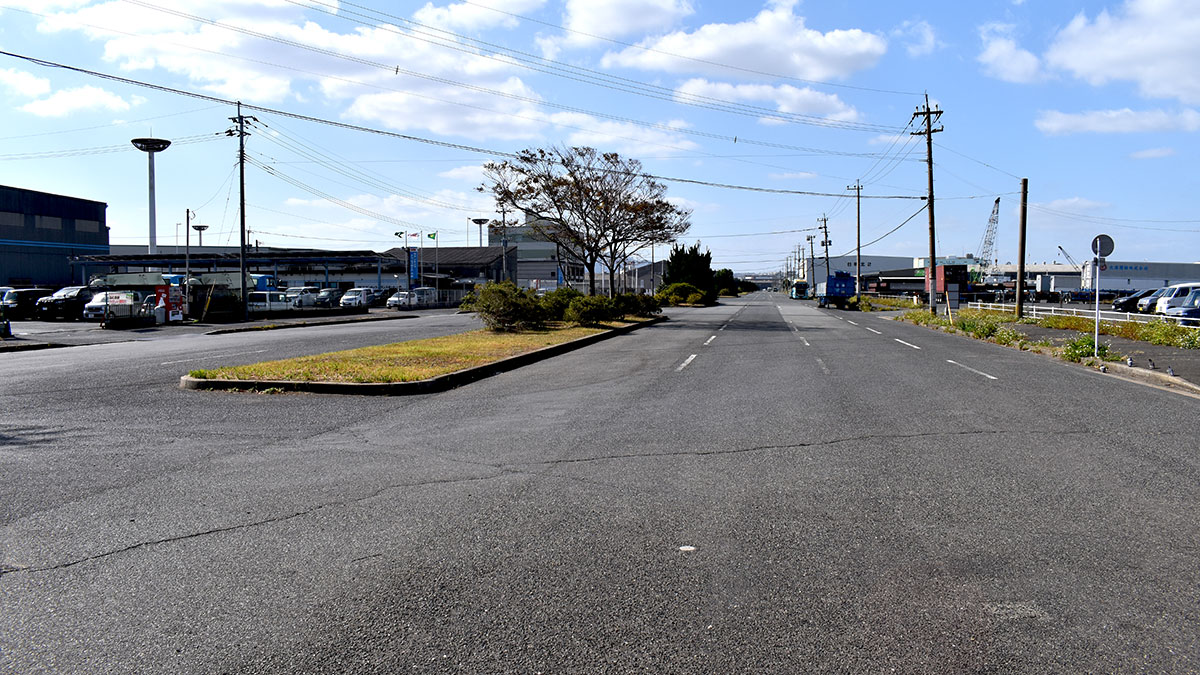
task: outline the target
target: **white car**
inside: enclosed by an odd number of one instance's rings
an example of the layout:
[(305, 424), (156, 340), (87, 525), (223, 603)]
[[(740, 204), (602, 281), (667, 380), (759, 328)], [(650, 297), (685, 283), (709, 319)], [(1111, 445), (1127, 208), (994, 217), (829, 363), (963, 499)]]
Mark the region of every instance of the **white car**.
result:
[(255, 291), (248, 294), (247, 307), (248, 311), (252, 313), (266, 313), (290, 310), (292, 306), (285, 293), (280, 291)]
[(437, 295), (437, 289), (430, 287), (420, 287), (405, 291), (400, 291), (388, 299), (387, 307), (399, 309), (403, 308), (426, 307), (431, 306), (436, 303)]
[(1157, 314), (1164, 314), (1168, 308), (1181, 306), (1185, 298), (1194, 290), (1200, 289), (1200, 283), (1193, 282), (1176, 284), (1167, 287), (1161, 295), (1159, 295), (1153, 307), (1153, 312)]
[(366, 308), (370, 306), (374, 295), (373, 289), (364, 287), (359, 287), (347, 290), (340, 300), (341, 307), (359, 307)]
[(293, 307), (301, 308), (315, 306), (319, 288), (310, 286), (288, 288), (286, 292), (287, 296)]

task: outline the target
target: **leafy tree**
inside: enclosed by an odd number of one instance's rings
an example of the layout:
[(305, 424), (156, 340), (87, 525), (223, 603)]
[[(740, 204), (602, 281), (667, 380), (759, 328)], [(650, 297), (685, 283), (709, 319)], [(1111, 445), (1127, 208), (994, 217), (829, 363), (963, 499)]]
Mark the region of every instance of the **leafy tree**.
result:
[(589, 294), (594, 296), (597, 264), (603, 260), (609, 269), (610, 281), (614, 280), (616, 269), (637, 251), (649, 245), (671, 241), (688, 230), (690, 213), (666, 202), (664, 186), (643, 173), (640, 161), (622, 158), (616, 153), (602, 153), (591, 147), (552, 148), (521, 150), (513, 160), (484, 164), (485, 183), (478, 188), (482, 192), (490, 192), (498, 204), (532, 215), (531, 226), (541, 236), (557, 245), (583, 264), (589, 275)]
[(714, 288), (718, 290), (721, 295), (731, 295), (735, 296), (739, 294), (739, 284), (732, 271), (727, 268), (722, 268), (714, 272)]
[(712, 253), (707, 249), (701, 254), (700, 249), (700, 244), (696, 243), (689, 247), (685, 247), (681, 244), (673, 246), (670, 256), (667, 261), (663, 277), (663, 285), (667, 286), (678, 283), (687, 283), (697, 288), (704, 297), (706, 302), (711, 302), (716, 296), (716, 289), (714, 281), (714, 273), (711, 267)]

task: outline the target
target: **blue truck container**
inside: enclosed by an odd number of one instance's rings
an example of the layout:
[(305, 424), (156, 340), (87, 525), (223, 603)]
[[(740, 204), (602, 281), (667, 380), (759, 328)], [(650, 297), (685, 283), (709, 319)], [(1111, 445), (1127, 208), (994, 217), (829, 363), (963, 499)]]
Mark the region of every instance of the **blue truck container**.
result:
[(844, 309), (848, 300), (855, 295), (855, 279), (849, 272), (837, 271), (827, 277), (827, 282), (817, 283), (816, 296), (819, 308), (831, 304), (840, 309)]

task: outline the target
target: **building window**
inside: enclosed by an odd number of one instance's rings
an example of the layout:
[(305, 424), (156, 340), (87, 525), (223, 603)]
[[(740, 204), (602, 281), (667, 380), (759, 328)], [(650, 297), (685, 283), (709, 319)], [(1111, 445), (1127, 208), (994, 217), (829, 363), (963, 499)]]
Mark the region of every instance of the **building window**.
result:
[(19, 228), (24, 227), (24, 218), (22, 214), (10, 212), (0, 212), (0, 226), (6, 227)]
[(62, 219), (58, 217), (35, 215), (35, 226), (37, 229), (60, 230), (62, 229)]
[(75, 219), (75, 230), (79, 232), (99, 233), (100, 229), (99, 221), (92, 220)]

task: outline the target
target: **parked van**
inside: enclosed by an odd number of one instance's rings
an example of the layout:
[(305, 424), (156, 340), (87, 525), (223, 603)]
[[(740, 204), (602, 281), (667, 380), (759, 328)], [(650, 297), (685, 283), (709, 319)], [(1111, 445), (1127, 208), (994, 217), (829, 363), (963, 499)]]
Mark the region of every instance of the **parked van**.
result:
[(320, 289), (313, 286), (303, 286), (301, 287), (291, 287), (286, 289), (286, 293), (292, 304), (292, 306), (298, 308), (315, 306), (318, 294)]
[(341, 307), (349, 307), (366, 308), (370, 306), (372, 302), (374, 294), (373, 289), (365, 287), (358, 287), (347, 290), (340, 300)]
[(1157, 299), (1153, 308), (1153, 312), (1157, 314), (1164, 314), (1168, 308), (1180, 306), (1184, 300), (1193, 290), (1200, 289), (1200, 282), (1189, 282), (1168, 286), (1164, 291)]
[(399, 309), (414, 308), (431, 306), (436, 303), (437, 297), (437, 289), (430, 287), (419, 287), (406, 291), (400, 291), (388, 299), (387, 307)]
[(286, 293), (278, 291), (255, 291), (248, 294), (247, 308), (250, 313), (264, 313), (284, 311), (288, 310), (292, 308), (291, 302), (288, 299)]

